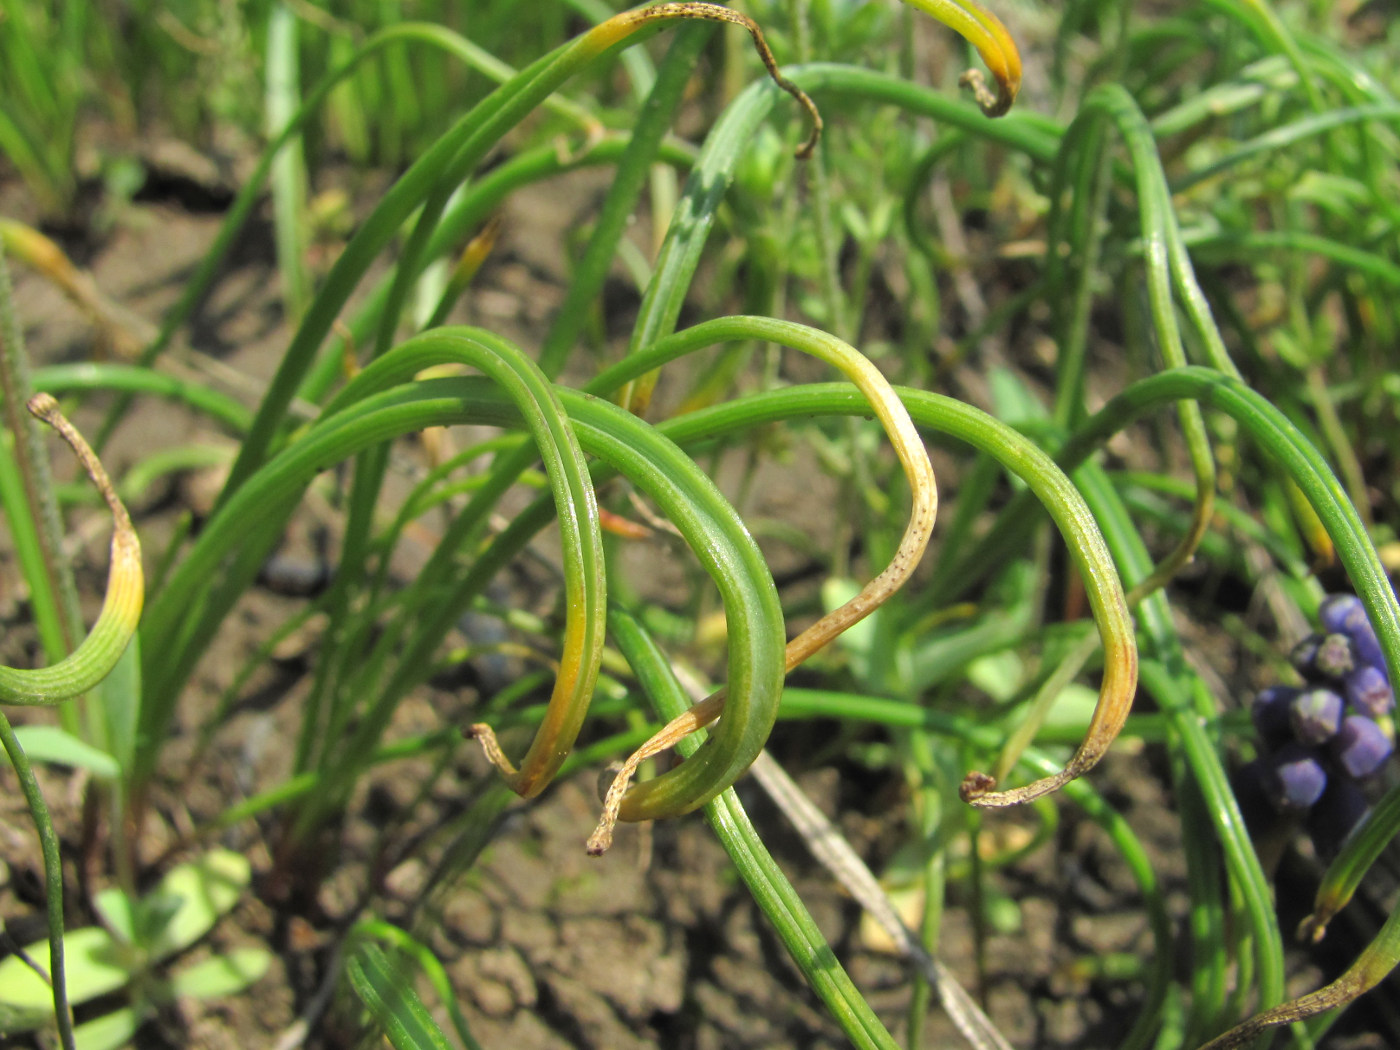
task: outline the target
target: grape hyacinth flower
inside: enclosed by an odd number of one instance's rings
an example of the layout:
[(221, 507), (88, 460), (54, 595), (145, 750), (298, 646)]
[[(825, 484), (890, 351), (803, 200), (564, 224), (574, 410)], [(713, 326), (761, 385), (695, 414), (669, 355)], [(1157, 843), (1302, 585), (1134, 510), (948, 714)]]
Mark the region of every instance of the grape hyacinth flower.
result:
[(1330, 749), (1333, 756), (1352, 778), (1361, 780), (1376, 774), (1393, 753), (1393, 744), (1378, 724), (1371, 719), (1360, 715), (1351, 715), (1346, 717), (1331, 743)]
[(1353, 644), (1347, 634), (1333, 633), (1322, 637), (1313, 656), (1312, 665), (1313, 671), (1328, 678), (1342, 678), (1356, 669), (1358, 662)]
[(1315, 665), (1316, 657), (1324, 635), (1313, 633), (1298, 642), (1290, 652), (1290, 662), (1297, 671), (1306, 678), (1311, 679), (1316, 676)]
[(1367, 664), (1357, 668), (1346, 676), (1344, 687), (1346, 698), (1350, 706), (1358, 713), (1372, 719), (1377, 719), (1388, 715), (1395, 707), (1394, 693), (1383, 670), (1373, 665)]
[(1271, 750), (1287, 742), (1292, 736), (1290, 712), (1294, 700), (1302, 691), (1292, 686), (1272, 686), (1258, 692), (1251, 709), (1251, 715), (1256, 730), (1263, 744)]
[(1328, 862), (1336, 856), (1348, 838), (1369, 812), (1369, 801), (1359, 785), (1342, 777), (1333, 777), (1320, 798), (1308, 811), (1304, 827), (1319, 853)]
[(1319, 760), (1320, 754), (1314, 749), (1298, 744), (1288, 744), (1267, 759), (1264, 766), (1264, 788), (1271, 802), (1282, 811), (1302, 811), (1313, 805), (1322, 795), (1328, 783), (1328, 776)]
[(1328, 596), (1319, 607), (1319, 617), (1324, 629), (1330, 633), (1342, 633), (1350, 638), (1362, 663), (1374, 666), (1385, 672), (1386, 666), (1379, 642), (1367, 616), (1361, 600), (1356, 595), (1341, 594)]
[(1320, 687), (1302, 692), (1294, 699), (1289, 712), (1291, 725), (1295, 736), (1302, 744), (1317, 745), (1325, 743), (1337, 733), (1344, 716), (1345, 703), (1342, 697), (1331, 689)]

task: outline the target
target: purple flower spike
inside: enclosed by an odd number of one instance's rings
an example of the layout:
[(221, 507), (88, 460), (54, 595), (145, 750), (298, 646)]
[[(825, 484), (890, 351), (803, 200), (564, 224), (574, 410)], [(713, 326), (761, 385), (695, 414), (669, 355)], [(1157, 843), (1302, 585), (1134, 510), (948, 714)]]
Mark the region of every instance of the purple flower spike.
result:
[(1357, 713), (1372, 719), (1381, 718), (1395, 708), (1395, 699), (1393, 691), (1385, 674), (1380, 668), (1368, 664), (1359, 667), (1345, 678), (1345, 694), (1350, 705)]
[(1355, 595), (1344, 594), (1328, 596), (1319, 608), (1319, 618), (1327, 632), (1346, 634), (1352, 641), (1361, 662), (1385, 670), (1385, 661), (1376, 635), (1370, 623), (1361, 600)]
[(1294, 734), (1300, 743), (1316, 745), (1324, 743), (1334, 736), (1342, 723), (1345, 705), (1342, 697), (1332, 690), (1325, 688), (1314, 688), (1301, 693), (1294, 699), (1290, 708), (1290, 719)]
[(1273, 805), (1281, 811), (1294, 811), (1307, 809), (1320, 798), (1327, 785), (1327, 776), (1314, 750), (1295, 744), (1288, 745), (1266, 760), (1264, 780), (1265, 791)]
[(1251, 716), (1260, 739), (1267, 748), (1274, 749), (1287, 742), (1292, 736), (1290, 709), (1294, 700), (1301, 691), (1297, 688), (1286, 686), (1272, 686), (1259, 691), (1251, 707)]
[(1332, 754), (1349, 775), (1356, 779), (1363, 779), (1377, 773), (1393, 753), (1393, 744), (1377, 723), (1361, 715), (1352, 715), (1345, 718), (1331, 745)]

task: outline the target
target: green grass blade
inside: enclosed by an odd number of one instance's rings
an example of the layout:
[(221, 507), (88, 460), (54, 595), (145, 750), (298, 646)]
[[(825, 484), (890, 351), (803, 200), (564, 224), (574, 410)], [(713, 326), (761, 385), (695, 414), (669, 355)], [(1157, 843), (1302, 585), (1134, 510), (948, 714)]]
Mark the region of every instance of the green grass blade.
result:
[(346, 972), (352, 987), (388, 1040), (398, 1050), (452, 1050), (450, 1043), (434, 1021), (412, 987), (412, 975), (403, 967), (395, 964), (383, 950), (366, 938), (356, 941), (346, 964)]
[(565, 297), (542, 344), (539, 358), (542, 369), (550, 376), (557, 376), (583, 327), (589, 305), (598, 297), (615, 255), (619, 241), (630, 218), (664, 135), (671, 124), (701, 49), (713, 34), (714, 26), (705, 23), (680, 27), (651, 89), (622, 156), (618, 159), (618, 172), (595, 219), (594, 230), (577, 265)]
[(51, 365), (36, 370), (33, 377), (34, 388), (58, 395), (79, 391), (117, 391), (136, 394), (150, 394), (183, 404), (224, 425), (235, 435), (246, 433), (253, 415), (241, 402), (204, 384), (180, 378), (139, 366), (110, 362), (83, 362), (74, 364)]
[[(350, 937), (375, 937), (385, 942), (414, 961), (423, 972), (447, 1010), (459, 1040), (467, 1050), (480, 1050), (479, 1045), (472, 1035), (459, 1005), (443, 965), (427, 946), (396, 926), (377, 920), (363, 920), (352, 929)], [(402, 976), (408, 976), (405, 968), (399, 968), (397, 972)]]
[(39, 786), (23, 749), (20, 745), (7, 718), (0, 712), (0, 746), (4, 749), (17, 776), (39, 839), (45, 872), (46, 917), (48, 925), (49, 971), (54, 1011), (63, 1047), (67, 1050), (74, 1050), (72, 1014), (69, 1007), (64, 953), (63, 878), (59, 842)]
[[(300, 143), (290, 142), (275, 156), (271, 175), (277, 266), (282, 286), (284, 311), (295, 322), (304, 314), (311, 295), (310, 280), (306, 263), (307, 238), (306, 217), (307, 173)], [(293, 120), (300, 106), (300, 71), (298, 51), (298, 20), (289, 3), (276, 2), (268, 13), (266, 69), (265, 114), (270, 135), (276, 135)]]
[[(856, 1047), (892, 1049), (897, 1046), (835, 957), (797, 893), (767, 849), (731, 787), (706, 804), (706, 816), (755, 899), (806, 980)], [(644, 691), (664, 720), (677, 717), (690, 707), (690, 701), (660, 649), (634, 618), (614, 607), (609, 614), (610, 631), (641, 682)], [(688, 759), (700, 745), (699, 739), (689, 738), (677, 746)]]

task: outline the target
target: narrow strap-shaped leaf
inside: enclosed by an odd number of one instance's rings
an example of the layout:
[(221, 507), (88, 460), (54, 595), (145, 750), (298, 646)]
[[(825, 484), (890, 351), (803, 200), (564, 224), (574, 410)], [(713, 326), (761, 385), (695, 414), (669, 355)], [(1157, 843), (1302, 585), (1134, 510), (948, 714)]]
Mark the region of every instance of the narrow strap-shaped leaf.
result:
[(49, 935), (48, 942), (49, 970), (54, 1014), (64, 1050), (74, 1050), (73, 1018), (69, 1003), (68, 984), (65, 955), (63, 891), (64, 885), (59, 839), (33, 769), (7, 718), (0, 712), (0, 746), (5, 752), (16, 774), (39, 839), (44, 863), (46, 916)]
[[(382, 920), (366, 919), (358, 923), (351, 933), (353, 939), (376, 937), (385, 942), (418, 965), (422, 970), (446, 1009), (459, 1039), (467, 1050), (479, 1050), (479, 1045), (470, 1031), (445, 968), (429, 947), (400, 928)], [(397, 979), (411, 978), (403, 968), (394, 968)]]
[(139, 366), (113, 362), (80, 362), (46, 366), (35, 371), (32, 380), (34, 388), (57, 395), (74, 391), (111, 390), (158, 396), (182, 403), (221, 423), (237, 435), (246, 432), (253, 415), (237, 400), (208, 385)]
[(358, 939), (346, 963), (346, 973), (354, 990), (396, 1050), (452, 1050), (450, 1043), (434, 1021), (412, 987), (412, 976), (400, 967), (395, 966), (383, 950), (367, 939)]
[[(1079, 457), (1096, 442), (1167, 398), (1190, 396), (1230, 414), (1298, 486), (1323, 523), (1377, 633), (1393, 680), (1400, 665), (1400, 608), (1386, 572), (1360, 518), (1326, 461), (1279, 410), (1243, 383), (1202, 368), (1176, 369), (1138, 382), (1110, 401), (1065, 452)], [(1393, 912), (1371, 944), (1343, 975), (1320, 990), (1261, 1012), (1208, 1044), (1206, 1050), (1225, 1050), (1244, 1045), (1268, 1029), (1297, 1021), (1348, 1003), (1379, 983), (1400, 961), (1400, 911)]]
[(1315, 943), (1322, 940), (1330, 922), (1349, 902), (1367, 871), (1400, 833), (1400, 790), (1392, 789), (1366, 816), (1346, 841), (1338, 855), (1329, 866), (1317, 890), (1312, 913), (1303, 922), (1299, 931), (1300, 940)]
[[(777, 100), (777, 91), (770, 82), (752, 84), (734, 100), (711, 130), (672, 217), (632, 332), (629, 353), (640, 353), (673, 331), (691, 286), (705, 244), (740, 159), (747, 152), (756, 131)], [(1060, 127), (1041, 118), (1011, 116), (999, 121), (988, 121), (979, 109), (895, 76), (838, 64), (814, 63), (787, 69), (787, 74), (802, 90), (895, 105), (912, 113), (924, 115), (1027, 153), (1045, 163), (1054, 159)], [(631, 380), (618, 399), (638, 412), (648, 404), (657, 375), (648, 372)]]

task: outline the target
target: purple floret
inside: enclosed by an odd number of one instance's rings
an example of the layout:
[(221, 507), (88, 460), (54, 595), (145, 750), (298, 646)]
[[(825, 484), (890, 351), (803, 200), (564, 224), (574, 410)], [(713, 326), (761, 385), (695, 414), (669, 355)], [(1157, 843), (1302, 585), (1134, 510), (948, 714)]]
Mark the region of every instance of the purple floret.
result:
[(1307, 809), (1320, 798), (1327, 785), (1327, 775), (1314, 749), (1291, 743), (1264, 761), (1264, 787), (1270, 802), (1281, 811), (1294, 811)]
[(1372, 719), (1383, 717), (1395, 707), (1395, 697), (1386, 675), (1380, 668), (1368, 664), (1359, 667), (1345, 678), (1345, 695), (1350, 705), (1357, 713)]
[(1259, 691), (1251, 707), (1252, 719), (1261, 741), (1267, 748), (1274, 749), (1287, 742), (1292, 736), (1290, 709), (1300, 690), (1289, 686), (1272, 686)]
[(1306, 678), (1313, 678), (1315, 674), (1315, 661), (1324, 636), (1318, 632), (1309, 635), (1297, 643), (1290, 652), (1290, 661), (1295, 669)]
[(1357, 655), (1349, 636), (1339, 633), (1332, 633), (1324, 636), (1318, 645), (1313, 657), (1312, 665), (1315, 672), (1326, 677), (1337, 679), (1342, 678), (1355, 669), (1358, 663)]
[(1318, 613), (1319, 621), (1327, 632), (1336, 632), (1347, 633), (1349, 625), (1358, 617), (1365, 619), (1365, 608), (1359, 597), (1352, 594), (1340, 593), (1326, 596), (1320, 604)]
[(1369, 802), (1361, 788), (1354, 782), (1339, 777), (1333, 779), (1306, 817), (1305, 827), (1321, 857), (1329, 861), (1336, 856), (1348, 837), (1369, 812)]
[(1325, 743), (1336, 734), (1343, 720), (1345, 706), (1343, 698), (1333, 690), (1319, 687), (1306, 690), (1293, 699), (1290, 709), (1290, 720), (1294, 735), (1300, 743), (1315, 745)]
[(1360, 780), (1375, 774), (1382, 768), (1393, 752), (1393, 744), (1378, 724), (1369, 718), (1359, 715), (1350, 715), (1344, 719), (1340, 728), (1331, 743), (1330, 749), (1334, 758), (1351, 777)]
[(1331, 633), (1343, 633), (1351, 639), (1361, 662), (1385, 670), (1385, 661), (1376, 635), (1370, 623), (1361, 600), (1356, 595), (1341, 594), (1328, 596), (1319, 607), (1319, 618), (1325, 630)]

